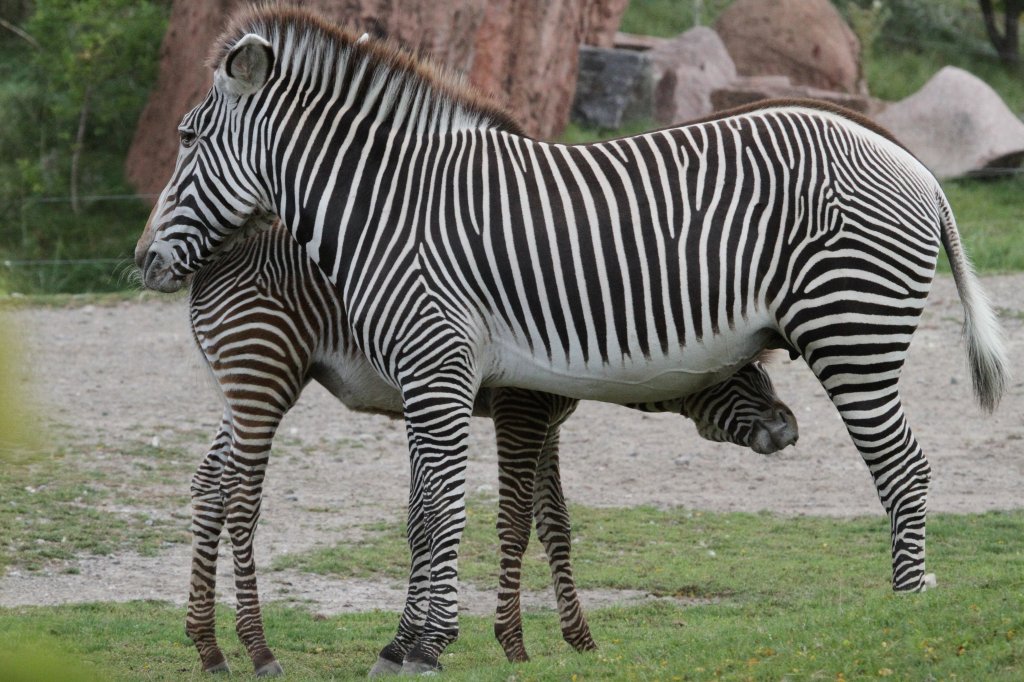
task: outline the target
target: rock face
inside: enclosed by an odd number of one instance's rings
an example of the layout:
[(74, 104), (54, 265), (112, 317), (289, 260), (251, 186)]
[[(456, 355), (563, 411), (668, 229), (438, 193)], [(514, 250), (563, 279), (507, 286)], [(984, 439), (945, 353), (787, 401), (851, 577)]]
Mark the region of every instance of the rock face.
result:
[(610, 130), (616, 130), (629, 121), (650, 119), (652, 115), (652, 63), (647, 53), (630, 50), (596, 47), (584, 45), (580, 47), (577, 89), (571, 113), (572, 120), (587, 126)]
[(720, 15), (715, 27), (733, 59), (740, 76), (787, 75), (794, 84), (850, 93), (866, 94), (861, 68), (859, 40), (828, 0), (737, 0)]
[(475, 36), (474, 62), (468, 73), (470, 82), (504, 101), (530, 136), (549, 138), (560, 133), (568, 120), (576, 85), (579, 46), (586, 40), (604, 44), (611, 41), (627, 2), (620, 0), (494, 0), (488, 4), (484, 22)]
[(712, 91), (725, 86), (737, 77), (736, 67), (724, 44), (714, 30), (706, 27), (695, 27), (674, 38), (658, 40), (648, 52), (653, 66), (654, 94), (654, 118), (660, 124), (669, 125), (709, 115), (714, 109), (711, 99)]
[(785, 76), (761, 76), (757, 77), (741, 77), (711, 93), (711, 101), (715, 111), (720, 111), (766, 99), (816, 99), (836, 104), (863, 113), (869, 113), (877, 106), (876, 101), (866, 96), (839, 92), (804, 86), (795, 85)]
[(994, 174), (1001, 168), (1018, 167), (1024, 158), (1024, 124), (1007, 106), (996, 92), (980, 79), (959, 68), (946, 66), (930, 79), (918, 92), (899, 102), (890, 105), (875, 117), (876, 121), (887, 128), (939, 178), (948, 178), (972, 174), (977, 175)]
[(205, 66), (205, 57), (209, 46), (221, 30), (224, 19), (236, 4), (236, 0), (212, 0), (204, 3), (175, 2), (172, 7), (169, 25), (160, 49), (160, 69), (157, 83), (138, 122), (125, 164), (126, 176), (141, 195), (153, 195), (161, 192), (173, 170), (178, 148), (177, 126), (185, 113), (206, 95), (211, 85), (211, 73)]
[[(351, 23), (362, 29), (378, 28), (412, 49), (467, 75), (470, 82), (506, 105), (529, 134), (544, 138), (555, 136), (567, 122), (575, 88), (579, 45), (585, 41), (609, 45), (628, 0), (450, 0), (310, 0), (298, 3), (316, 9), (335, 21)], [(159, 79), (139, 120), (126, 163), (126, 175), (141, 194), (159, 193), (170, 176), (177, 152), (176, 128), (182, 116), (206, 94), (212, 78), (204, 65), (206, 53), (232, 11), (244, 3), (240, 0), (213, 0), (201, 3), (185, 0), (173, 0), (169, 29), (162, 44)]]
[(601, 47), (610, 47), (614, 45), (616, 33), (621, 21), (622, 16), (629, 4), (629, 0), (602, 0), (587, 2), (587, 13), (585, 17), (585, 32), (583, 38), (583, 44)]

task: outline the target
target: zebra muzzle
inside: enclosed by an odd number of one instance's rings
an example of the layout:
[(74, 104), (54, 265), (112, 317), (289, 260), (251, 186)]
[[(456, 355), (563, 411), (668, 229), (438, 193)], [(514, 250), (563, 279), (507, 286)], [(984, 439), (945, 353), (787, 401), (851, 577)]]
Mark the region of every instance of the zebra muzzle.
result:
[(752, 428), (751, 440), (749, 447), (759, 454), (771, 454), (781, 450), (788, 446), (796, 443), (799, 435), (797, 422), (794, 414), (789, 409), (778, 407), (763, 419), (757, 421)]
[(169, 246), (162, 243), (155, 242), (149, 248), (142, 268), (143, 282), (147, 288), (167, 293), (174, 292), (180, 289), (182, 285), (182, 280), (174, 275), (171, 268), (173, 261), (173, 255)]

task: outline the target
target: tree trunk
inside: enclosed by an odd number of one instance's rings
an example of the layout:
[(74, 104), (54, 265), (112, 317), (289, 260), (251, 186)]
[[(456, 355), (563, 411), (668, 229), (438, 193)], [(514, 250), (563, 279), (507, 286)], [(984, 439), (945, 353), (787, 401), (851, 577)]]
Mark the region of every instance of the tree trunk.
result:
[(1024, 10), (1024, 0), (1004, 0), (1003, 31), (1000, 31), (996, 21), (996, 11), (992, 0), (979, 0), (980, 5), (987, 34), (1001, 61), (1007, 65), (1016, 65), (1020, 62), (1019, 39), (1019, 26), (1020, 16)]
[[(504, 102), (529, 134), (544, 138), (558, 134), (567, 122), (575, 89), (578, 48), (584, 37), (598, 45), (610, 45), (628, 0), (462, 0), (452, 3), (425, 0), (308, 0), (302, 5), (323, 11), (330, 20), (353, 21), (363, 30), (382, 26), (389, 36), (455, 70), (466, 73), (470, 83)], [(168, 30), (161, 49), (160, 75), (140, 118), (125, 165), (127, 178), (141, 194), (157, 194), (162, 190), (174, 167), (178, 146), (177, 125), (184, 115), (210, 88), (211, 71), (203, 65), (203, 57), (229, 14), (243, 0), (173, 0)]]
[(76, 216), (81, 214), (81, 205), (79, 195), (79, 169), (90, 106), (91, 88), (86, 88), (83, 97), (75, 140), (72, 146), (70, 177), (70, 198), (72, 211)]

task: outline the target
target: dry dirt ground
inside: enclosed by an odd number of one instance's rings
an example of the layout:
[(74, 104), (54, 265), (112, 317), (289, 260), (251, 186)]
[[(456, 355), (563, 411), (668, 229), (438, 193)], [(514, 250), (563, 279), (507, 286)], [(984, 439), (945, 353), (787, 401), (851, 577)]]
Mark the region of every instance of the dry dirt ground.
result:
[[(790, 362), (781, 355), (770, 369), (778, 392), (799, 417), (800, 443), (768, 458), (737, 447), (703, 442), (679, 416), (641, 414), (608, 404), (584, 404), (565, 426), (562, 440), (564, 488), (570, 501), (597, 506), (659, 505), (721, 511), (753, 511), (832, 516), (883, 515), (870, 478), (830, 402), (802, 361)], [(95, 442), (126, 455), (155, 440), (180, 447), (182, 461), (199, 462), (220, 418), (220, 404), (188, 334), (186, 300), (149, 298), (141, 301), (61, 308), (27, 307), (6, 314), (27, 348), (24, 380), (34, 387), (35, 400), (84, 453)], [(1020, 367), (1024, 351), (1024, 275), (983, 277), (984, 285), (1001, 311), (1015, 377), (998, 413), (985, 416), (973, 401), (960, 330), (962, 311), (950, 277), (937, 278), (901, 383), (909, 419), (934, 468), (929, 505), (932, 512), (972, 512), (1020, 507), (1024, 475), (1024, 371)], [(408, 477), (403, 428), (386, 418), (349, 413), (318, 386), (311, 386), (283, 424), (268, 475), (257, 557), (263, 567), (274, 557), (356, 537), (368, 521), (402, 519)], [(134, 553), (80, 558), (75, 575), (56, 569), (33, 573), (15, 570), (0, 578), (0, 606), (110, 600), (159, 599), (184, 602), (188, 581), (188, 546), (177, 543), (151, 558)], [(305, 603), (321, 613), (378, 608), (399, 610), (403, 596), (400, 585), (358, 580), (340, 581), (288, 571), (262, 572), (263, 597)], [(468, 481), (470, 493), (494, 495), (496, 472), (492, 425), (486, 420), (474, 420)], [(464, 587), (462, 608), (475, 613), (492, 613), (494, 596)], [(645, 598), (641, 593), (585, 592), (587, 607)], [(187, 493), (189, 474), (153, 484)], [(548, 594), (528, 595), (527, 606), (551, 604)], [(154, 515), (187, 514), (185, 507), (151, 510)], [(221, 580), (223, 599), (233, 597), (226, 574)], [(114, 456), (106, 463), (113, 470), (131, 463)], [(221, 566), (229, 571), (230, 559), (223, 555)]]

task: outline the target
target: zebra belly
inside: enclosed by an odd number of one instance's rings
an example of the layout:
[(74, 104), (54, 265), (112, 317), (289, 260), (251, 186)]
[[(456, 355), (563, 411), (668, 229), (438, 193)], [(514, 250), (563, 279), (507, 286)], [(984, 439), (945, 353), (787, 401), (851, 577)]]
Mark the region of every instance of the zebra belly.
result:
[(341, 352), (326, 354), (316, 357), (311, 368), (311, 377), (319, 383), (348, 408), (354, 411), (376, 413), (398, 418), (403, 416), (402, 398), (399, 390), (384, 380), (358, 350), (347, 353)]
[(499, 338), (493, 348), (492, 371), (484, 381), (485, 386), (514, 386), (553, 393), (579, 399), (594, 400), (621, 404), (675, 399), (702, 390), (727, 378), (753, 359), (768, 346), (772, 338), (772, 332), (764, 327), (754, 328), (724, 330), (712, 338), (690, 343), (668, 353), (637, 357), (626, 356), (606, 362), (593, 358), (586, 362), (582, 356), (557, 356), (551, 359), (530, 349), (510, 336)]
[[(310, 371), (310, 377), (319, 383), (350, 410), (383, 415), (398, 419), (403, 417), (403, 405), (400, 391), (383, 379), (359, 351), (352, 351), (348, 354), (340, 352), (320, 355), (316, 357)], [(473, 417), (491, 417), (490, 407), (491, 393), (485, 388), (480, 390), (474, 405)]]

